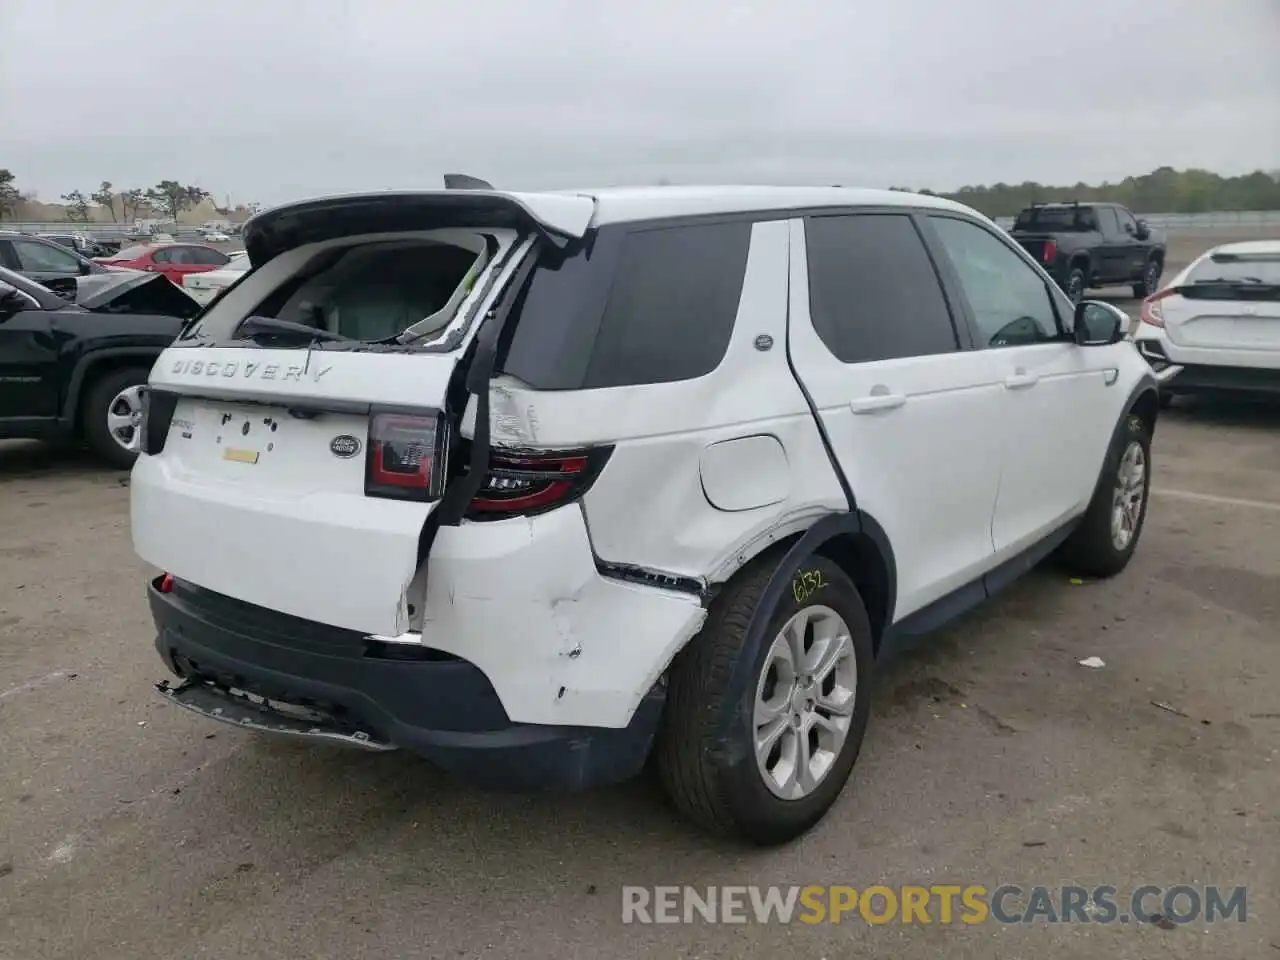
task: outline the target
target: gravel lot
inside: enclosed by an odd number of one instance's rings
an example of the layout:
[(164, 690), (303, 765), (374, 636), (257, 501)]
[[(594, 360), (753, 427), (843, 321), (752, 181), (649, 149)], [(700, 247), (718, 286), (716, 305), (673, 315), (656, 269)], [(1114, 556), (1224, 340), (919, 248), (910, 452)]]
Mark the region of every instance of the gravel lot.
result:
[[(126, 481), (79, 456), (27, 442), (0, 446), (0, 959), (300, 957), (855, 957), (1280, 958), (1280, 818), (1280, 409), (1202, 404), (1169, 412), (1156, 431), (1154, 492), (1144, 537), (1132, 566), (1115, 581), (1075, 584), (1045, 568), (882, 673), (864, 754), (839, 804), (815, 833), (787, 849), (751, 853), (711, 843), (676, 820), (647, 781), (577, 797), (495, 796), (474, 791), (403, 755), (374, 756), (263, 739), (207, 723), (156, 700), (149, 685), (163, 676), (143, 595), (145, 570), (130, 551)], [(660, 884), (1001, 884), (1113, 884), (1123, 898), (1143, 883), (1248, 885), (1248, 922), (1204, 925), (869, 926), (857, 919), (838, 926), (622, 926), (621, 886)], [(1170, 266), (1225, 238), (1201, 236), (1176, 240)], [(1100, 670), (1078, 665), (1092, 655), (1106, 661)]]

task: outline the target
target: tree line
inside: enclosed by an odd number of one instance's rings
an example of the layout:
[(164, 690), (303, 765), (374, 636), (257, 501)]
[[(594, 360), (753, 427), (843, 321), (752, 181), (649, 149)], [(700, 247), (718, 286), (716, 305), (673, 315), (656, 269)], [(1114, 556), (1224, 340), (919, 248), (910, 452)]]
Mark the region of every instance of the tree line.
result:
[[(1137, 213), (1196, 213), (1204, 211), (1280, 210), (1280, 170), (1261, 171), (1230, 177), (1199, 169), (1178, 170), (1165, 166), (1145, 175), (1126, 178), (1115, 184), (1052, 186), (1031, 182), (964, 187), (946, 194), (926, 188), (916, 192), (946, 197), (970, 206), (991, 217), (1010, 217), (1033, 202), (1061, 199), (1119, 202)], [(97, 190), (86, 193), (77, 189), (61, 197), (68, 221), (89, 223), (92, 205), (105, 209), (113, 222), (131, 223), (144, 208), (176, 221), (179, 214), (212, 197), (206, 189), (172, 180), (163, 180), (151, 188), (118, 190), (108, 181), (102, 181)], [(26, 198), (18, 189), (14, 173), (0, 167), (0, 219), (16, 220)], [(246, 212), (256, 212), (258, 204), (247, 205)], [(231, 212), (215, 206), (221, 215)], [(898, 191), (912, 188), (891, 187)]]
[[(132, 224), (143, 212), (176, 221), (181, 213), (211, 199), (213, 194), (198, 186), (166, 179), (149, 188), (134, 188), (118, 190), (111, 181), (102, 181), (97, 189), (90, 191), (74, 190), (60, 197), (65, 219), (73, 223), (92, 223), (94, 207), (104, 209), (112, 222)], [(0, 167), (0, 220), (22, 220), (22, 208), (34, 198), (21, 192), (11, 170)], [(243, 210), (250, 213), (258, 211), (258, 204), (250, 204)], [(215, 211), (224, 216), (231, 212), (215, 205)]]
[[(1280, 210), (1280, 169), (1267, 172), (1260, 170), (1240, 176), (1226, 177), (1206, 170), (1192, 169), (1180, 171), (1166, 165), (1146, 175), (1126, 178), (1120, 182), (1091, 185), (1080, 182), (1070, 186), (1054, 186), (1031, 182), (1016, 184), (997, 183), (989, 186), (965, 186), (951, 193), (918, 188), (915, 192), (937, 195), (966, 204), (993, 218), (1013, 216), (1031, 203), (1063, 199), (1076, 199), (1119, 203), (1140, 214), (1169, 213), (1195, 213), (1217, 211)], [(892, 187), (896, 190), (911, 190), (905, 187)]]

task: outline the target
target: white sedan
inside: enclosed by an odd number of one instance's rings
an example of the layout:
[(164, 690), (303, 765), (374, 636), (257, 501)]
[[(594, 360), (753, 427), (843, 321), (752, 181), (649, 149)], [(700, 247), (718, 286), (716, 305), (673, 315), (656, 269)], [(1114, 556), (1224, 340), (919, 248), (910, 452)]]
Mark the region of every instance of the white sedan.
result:
[(249, 257), (232, 253), (230, 262), (218, 269), (206, 272), (187, 274), (183, 276), (183, 288), (191, 296), (203, 305), (207, 304), (250, 269)]
[(1143, 301), (1135, 342), (1159, 379), (1162, 404), (1181, 394), (1251, 394), (1280, 399), (1280, 239), (1225, 244), (1209, 250)]

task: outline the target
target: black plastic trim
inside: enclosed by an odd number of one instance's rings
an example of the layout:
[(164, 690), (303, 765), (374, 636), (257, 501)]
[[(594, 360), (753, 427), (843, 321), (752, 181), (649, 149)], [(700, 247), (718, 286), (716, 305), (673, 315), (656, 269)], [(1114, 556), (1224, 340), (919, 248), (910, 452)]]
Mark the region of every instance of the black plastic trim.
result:
[(826, 514), (809, 527), (781, 558), (759, 599), (746, 630), (723, 695), (724, 702), (740, 704), (738, 711), (725, 711), (717, 740), (723, 749), (733, 742), (732, 730), (742, 719), (741, 711), (751, 710), (751, 698), (745, 696), (754, 679), (754, 666), (763, 645), (769, 641), (766, 632), (769, 622), (802, 563), (824, 543), (840, 535), (857, 535), (863, 532), (863, 523), (857, 512)]
[(149, 585), (149, 601), (157, 629), (156, 648), (169, 670), (180, 678), (204, 684), (209, 693), (235, 690), (320, 713), (328, 720), (317, 730), (348, 734), (361, 731), (374, 740), (407, 749), (476, 784), (498, 789), (577, 789), (623, 781), (639, 773), (649, 753), (665, 700), (665, 687), (659, 682), (647, 693), (624, 729), (512, 723), (486, 675), (473, 663), (450, 655), (407, 661), (367, 650), (368, 639), (358, 633), (286, 616), (175, 582), (173, 593), (161, 592), (158, 578)]
[(106, 360), (122, 358), (132, 358), (148, 360), (147, 366), (152, 367), (162, 351), (160, 349), (139, 347), (108, 347), (94, 350), (81, 356), (77, 361), (67, 382), (67, 389), (59, 419), (65, 428), (70, 428), (75, 422), (81, 396), (81, 390), (90, 370), (99, 363)]
[(914, 647), (919, 641), (995, 596), (1049, 556), (1069, 537), (1081, 520), (1082, 515), (1073, 518), (1039, 541), (984, 574), (886, 628), (878, 653), (878, 660), (889, 660)]

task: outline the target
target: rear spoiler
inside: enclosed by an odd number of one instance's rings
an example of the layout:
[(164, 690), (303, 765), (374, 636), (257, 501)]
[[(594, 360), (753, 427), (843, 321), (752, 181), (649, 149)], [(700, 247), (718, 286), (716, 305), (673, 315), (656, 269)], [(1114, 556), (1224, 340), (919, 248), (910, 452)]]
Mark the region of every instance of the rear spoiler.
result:
[(243, 227), (243, 242), (254, 268), (293, 248), (344, 236), (453, 228), (503, 228), (535, 231), (560, 248), (585, 234), (595, 213), (594, 199), (574, 194), (539, 193), (522, 194), (467, 187), (460, 189), (359, 194), (309, 200), (276, 207), (252, 217)]

